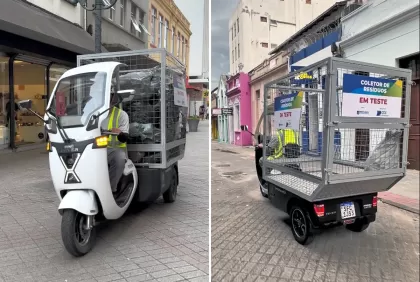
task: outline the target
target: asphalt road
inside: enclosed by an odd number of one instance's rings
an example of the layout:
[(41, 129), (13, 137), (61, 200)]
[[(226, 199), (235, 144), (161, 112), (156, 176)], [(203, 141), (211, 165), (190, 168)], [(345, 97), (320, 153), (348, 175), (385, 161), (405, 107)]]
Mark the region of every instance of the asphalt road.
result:
[(185, 158), (180, 162), (180, 182), (177, 200), (174, 204), (164, 204), (161, 199), (143, 211), (129, 214), (118, 220), (104, 224), (99, 227), (97, 244), (91, 253), (81, 258), (72, 258), (62, 246), (60, 230), (61, 217), (57, 210), (59, 202), (52, 185), (48, 167), (47, 154), (34, 151), (10, 154), (0, 154), (0, 281), (29, 281), (33, 282), (50, 281), (102, 281), (209, 281), (209, 235), (208, 146), (208, 122), (202, 123), (199, 128), (200, 132), (187, 134), (187, 149)]
[(253, 160), (249, 150), (238, 150), (236, 154), (228, 151), (233, 147), (219, 145), (212, 143), (212, 229), (211, 233), (212, 281), (389, 281), (414, 282), (419, 281), (419, 216), (379, 202), (377, 219), (364, 233), (354, 233), (342, 227), (329, 229), (317, 236), (310, 246), (301, 246), (294, 239), (287, 221), (288, 216), (272, 206), (268, 200), (260, 195)]

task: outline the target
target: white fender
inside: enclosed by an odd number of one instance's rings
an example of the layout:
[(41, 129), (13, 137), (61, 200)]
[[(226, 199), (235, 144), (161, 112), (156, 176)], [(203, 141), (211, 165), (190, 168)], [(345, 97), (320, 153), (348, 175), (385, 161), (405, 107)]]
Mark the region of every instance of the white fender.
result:
[(64, 197), (61, 202), (58, 209), (60, 214), (62, 214), (64, 209), (72, 209), (77, 211), (85, 215), (96, 215), (98, 212), (98, 208), (94, 193), (92, 190), (69, 190)]

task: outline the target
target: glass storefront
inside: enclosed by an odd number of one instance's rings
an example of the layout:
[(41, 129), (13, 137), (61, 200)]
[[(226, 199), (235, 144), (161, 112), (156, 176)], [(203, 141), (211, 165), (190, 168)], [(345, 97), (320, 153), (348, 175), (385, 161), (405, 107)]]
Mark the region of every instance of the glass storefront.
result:
[(9, 100), (9, 75), (8, 68), (9, 58), (0, 54), (0, 150), (9, 147), (9, 130), (7, 126), (7, 112), (6, 107)]
[[(30, 63), (21, 61), (14, 61), (14, 89), (15, 101), (31, 99), (32, 101), (32, 110), (42, 116), (44, 115), (47, 101), (45, 96), (46, 92), (46, 82), (45, 78), (46, 70), (45, 66)], [(45, 132), (43, 124), (35, 115), (28, 111), (24, 111), (16, 110), (16, 133), (15, 142), (17, 146), (45, 142)]]
[[(27, 111), (21, 111), (15, 104), (15, 118), (10, 119), (10, 110), (11, 106), (9, 102), (10, 98), (9, 79), (9, 57), (3, 56), (0, 52), (0, 150), (10, 147), (10, 126), (15, 126), (15, 145), (20, 146), (45, 142), (46, 138), (45, 130), (41, 121), (33, 114)], [(13, 65), (14, 71), (14, 91), (15, 101), (24, 100), (29, 99), (33, 101), (33, 110), (39, 114), (44, 115), (50, 93), (46, 90), (52, 91), (61, 75), (70, 68), (53, 64), (49, 70), (49, 79), (47, 79), (47, 66), (35, 64), (23, 61), (15, 60)]]

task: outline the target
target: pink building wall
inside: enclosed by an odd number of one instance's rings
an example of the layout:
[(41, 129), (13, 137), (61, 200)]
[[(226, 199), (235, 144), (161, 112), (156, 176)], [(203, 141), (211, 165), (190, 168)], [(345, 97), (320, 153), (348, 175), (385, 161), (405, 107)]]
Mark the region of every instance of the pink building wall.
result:
[[(249, 75), (242, 72), (230, 78), (227, 82), (228, 86), (228, 90), (226, 94), (228, 98), (228, 105), (233, 104), (237, 101), (239, 101), (239, 115), (240, 125), (248, 125), (249, 131), (253, 132), (252, 126), (251, 103), (251, 91), (249, 81), (250, 83)], [(235, 140), (230, 140), (232, 144), (240, 146), (248, 146), (252, 145), (252, 137), (250, 133), (241, 131), (240, 128), (235, 128), (235, 126), (228, 126), (229, 136), (233, 136)], [(231, 119), (232, 122), (234, 122), (234, 115)], [(232, 106), (234, 110), (234, 105), (232, 105)]]

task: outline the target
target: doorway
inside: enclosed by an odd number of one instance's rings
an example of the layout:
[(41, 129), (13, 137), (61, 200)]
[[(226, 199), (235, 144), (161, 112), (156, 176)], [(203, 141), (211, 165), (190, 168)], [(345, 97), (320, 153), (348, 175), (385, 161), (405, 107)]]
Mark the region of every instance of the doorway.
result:
[(400, 60), (399, 64), (401, 68), (412, 69), (412, 80), (414, 83), (411, 87), (410, 119), (411, 126), (409, 129), (408, 154), (408, 161), (409, 163), (408, 168), (411, 169), (420, 170), (420, 161), (419, 157), (420, 153), (420, 96), (420, 62), (419, 53), (414, 55)]
[[(47, 101), (46, 90), (46, 66), (23, 61), (17, 60), (14, 63), (14, 89), (15, 101), (26, 100), (28, 99), (32, 100), (32, 110), (42, 116), (44, 115)], [(15, 143), (18, 147), (20, 146), (37, 144), (45, 142), (46, 136), (44, 126), (42, 122), (35, 115), (28, 111), (23, 111), (17, 110), (15, 114), (15, 128), (16, 130)]]

